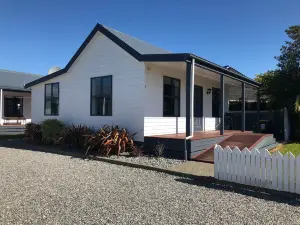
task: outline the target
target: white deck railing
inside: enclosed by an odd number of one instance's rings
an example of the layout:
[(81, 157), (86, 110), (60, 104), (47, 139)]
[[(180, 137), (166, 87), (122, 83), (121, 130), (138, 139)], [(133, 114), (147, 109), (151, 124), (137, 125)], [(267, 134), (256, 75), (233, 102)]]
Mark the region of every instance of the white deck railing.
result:
[[(184, 117), (145, 117), (144, 120), (144, 135), (147, 136), (153, 135), (170, 134), (183, 133), (185, 132), (186, 118)], [(199, 118), (194, 118), (194, 130), (197, 131), (205, 131), (214, 130), (218, 129), (220, 119), (219, 118), (207, 117), (203, 117)]]

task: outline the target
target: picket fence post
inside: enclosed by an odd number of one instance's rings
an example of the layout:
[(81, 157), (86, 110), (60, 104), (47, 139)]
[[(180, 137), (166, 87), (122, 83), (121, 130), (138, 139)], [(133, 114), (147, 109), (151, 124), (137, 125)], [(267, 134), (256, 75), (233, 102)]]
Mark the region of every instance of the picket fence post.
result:
[(296, 161), (295, 159), (296, 165), (296, 193), (300, 194), (300, 156), (297, 156)]
[(295, 193), (295, 187), (296, 183), (295, 176), (295, 157), (290, 151), (289, 154), (289, 161), (290, 159), (289, 163), (290, 169), (289, 186), (290, 192)]

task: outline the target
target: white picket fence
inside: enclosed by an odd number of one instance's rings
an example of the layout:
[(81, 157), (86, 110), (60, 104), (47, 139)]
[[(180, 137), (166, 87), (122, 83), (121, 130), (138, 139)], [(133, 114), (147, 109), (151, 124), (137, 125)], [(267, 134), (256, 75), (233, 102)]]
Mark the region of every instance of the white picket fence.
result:
[(250, 151), (246, 148), (241, 151), (237, 146), (233, 150), (228, 147), (223, 149), (221, 146), (216, 145), (214, 152), (214, 177), (217, 179), (254, 186), (300, 194), (300, 156), (296, 157), (290, 152), (284, 155), (282, 155), (279, 151), (271, 155), (268, 150), (258, 151), (256, 148)]

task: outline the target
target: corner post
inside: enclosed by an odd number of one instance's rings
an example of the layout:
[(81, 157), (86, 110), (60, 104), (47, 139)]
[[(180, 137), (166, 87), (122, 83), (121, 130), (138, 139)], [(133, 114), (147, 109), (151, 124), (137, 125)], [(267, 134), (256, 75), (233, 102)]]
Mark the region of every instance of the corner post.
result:
[(260, 129), (260, 122), (259, 124), (260, 118), (260, 90), (258, 87), (257, 92), (257, 127), (259, 131)]
[(191, 61), (186, 61), (186, 131), (185, 146), (184, 159), (187, 160), (187, 152), (188, 148), (187, 141), (190, 137), (191, 135), (191, 65)]
[(2, 123), (3, 119), (3, 108), (4, 110), (3, 101), (3, 89), (0, 89), (0, 125), (3, 125), (3, 121)]
[(246, 83), (242, 82), (242, 132), (246, 131), (245, 130), (245, 84)]
[(221, 113), (220, 118), (220, 135), (224, 135), (224, 75), (222, 74), (220, 74), (220, 86), (221, 102), (221, 110), (220, 115)]
[(191, 136), (193, 136), (194, 130), (194, 103), (195, 105), (194, 100), (194, 76), (195, 78), (194, 73), (195, 61), (196, 60), (192, 59), (191, 70), (191, 81), (190, 88), (191, 86), (190, 90), (191, 100), (190, 99), (191, 103), (190, 105), (191, 111)]

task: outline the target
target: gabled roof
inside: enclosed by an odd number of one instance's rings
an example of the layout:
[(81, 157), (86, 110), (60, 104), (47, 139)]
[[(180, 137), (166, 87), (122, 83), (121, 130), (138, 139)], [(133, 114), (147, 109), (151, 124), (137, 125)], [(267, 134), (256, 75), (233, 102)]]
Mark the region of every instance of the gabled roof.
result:
[(204, 67), (233, 78), (235, 79), (239, 79), (248, 83), (255, 86), (259, 86), (260, 84), (253, 80), (245, 76), (241, 76), (241, 74), (229, 70), (221, 66), (190, 53), (171, 53), (163, 49), (154, 46), (145, 42), (113, 29), (100, 24), (97, 24), (89, 35), (64, 68), (56, 72), (40, 78), (31, 82), (26, 84), (25, 89), (30, 87), (46, 81), (61, 75), (67, 72), (82, 52), (92, 39), (97, 32), (100, 32), (116, 44), (133, 57), (139, 61), (150, 62), (174, 62), (195, 60), (195, 63)]
[(134, 49), (141, 54), (166, 54), (171, 53), (171, 52), (155, 46), (143, 41), (128, 35), (116, 30), (106, 26), (104, 26), (105, 28), (117, 37), (123, 41)]
[(24, 88), (24, 84), (31, 82), (41, 77), (40, 75), (26, 73), (13, 71), (5, 70), (0, 69), (0, 88), (5, 90), (22, 91), (29, 91)]

